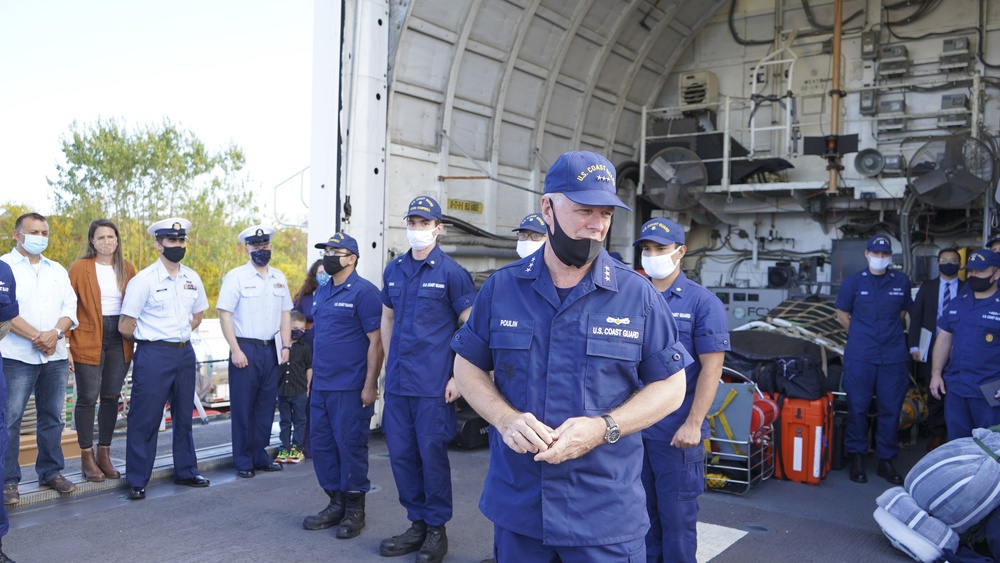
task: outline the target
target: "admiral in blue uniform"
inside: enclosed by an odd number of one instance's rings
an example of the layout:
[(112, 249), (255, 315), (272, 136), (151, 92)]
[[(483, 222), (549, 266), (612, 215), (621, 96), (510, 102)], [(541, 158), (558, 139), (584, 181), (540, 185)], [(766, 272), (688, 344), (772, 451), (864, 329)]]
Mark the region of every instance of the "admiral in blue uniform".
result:
[(973, 428), (986, 428), (1000, 424), (1000, 407), (990, 407), (980, 387), (995, 382), (994, 398), (1000, 399), (1000, 295), (997, 291), (997, 281), (1000, 277), (1000, 255), (982, 248), (970, 254), (966, 268), (968, 274), (965, 286), (942, 314), (939, 323), (940, 332), (935, 343), (930, 390), (935, 397), (944, 401), (944, 411), (949, 441), (970, 436)]
[(523, 218), (518, 228), (513, 230), (517, 235), (518, 240), (516, 250), (520, 257), (524, 258), (534, 253), (541, 248), (547, 237), (547, 228), (541, 213), (531, 213)]
[(208, 487), (209, 480), (199, 476), (192, 430), (192, 412), (194, 405), (196, 370), (196, 357), (190, 342), (190, 333), (200, 325), (208, 303), (203, 283), (197, 273), (180, 263), (186, 253), (186, 233), (192, 224), (184, 218), (170, 218), (155, 223), (146, 230), (148, 234), (156, 237), (155, 245), (160, 255), (159, 259), (138, 273), (128, 284), (122, 305), (118, 332), (137, 343), (133, 359), (132, 389), (127, 428), (126, 477), (130, 489), (127, 498), (134, 500), (145, 499), (145, 487), (150, 478), (155, 460), (158, 431), (166, 401), (171, 405), (173, 443), (172, 448), (175, 483), (196, 487)]
[(876, 454), (879, 460), (877, 474), (893, 484), (902, 484), (903, 480), (892, 463), (898, 452), (898, 438), (899, 416), (908, 386), (909, 355), (904, 329), (903, 318), (912, 305), (910, 279), (901, 272), (889, 270), (892, 257), (891, 242), (887, 236), (879, 234), (870, 239), (865, 253), (869, 268), (844, 278), (835, 305), (838, 320), (848, 333), (844, 356), (843, 389), (847, 394), (848, 412), (844, 450), (851, 456), (850, 477), (853, 482), (867, 483), (864, 456), (868, 450), (867, 428), (869, 407), (875, 394), (877, 406)]
[(636, 561), (644, 557), (649, 524), (641, 479), (643, 447), (640, 431), (677, 409), (683, 402), (685, 383), (684, 368), (692, 359), (679, 341), (676, 326), (664, 299), (642, 276), (608, 255), (603, 246), (615, 207), (628, 208), (615, 196), (615, 170), (605, 158), (591, 152), (572, 152), (561, 155), (547, 171), (541, 209), (548, 227), (548, 240), (543, 249), (494, 273), (485, 283), (476, 300), (470, 320), (453, 338), (456, 378), (467, 401), (492, 424), (490, 462), (479, 507), (494, 524), (494, 558), (500, 562), (545, 561)]
[(728, 322), (723, 304), (715, 295), (687, 278), (678, 265), (687, 251), (683, 229), (673, 221), (656, 218), (644, 224), (635, 245), (642, 248), (642, 268), (665, 298), (676, 323), (680, 341), (694, 359), (686, 369), (686, 392), (681, 407), (642, 433), (645, 450), (642, 476), (651, 528), (646, 537), (647, 562), (696, 561), (697, 541), (696, 523), (699, 509), (697, 498), (704, 490), (704, 441), (709, 435), (706, 416), (714, 400), (720, 379), (726, 351), (730, 349)]
[(314, 245), (325, 251), (323, 262), (324, 270), (332, 275), (331, 283), (320, 286), (314, 294), (312, 305), (315, 348), (311, 398), (311, 440), (314, 467), (319, 483), (330, 498), (330, 504), (317, 515), (307, 517), (302, 524), (307, 530), (325, 529), (340, 523), (336, 537), (344, 539), (358, 536), (365, 525), (365, 496), (371, 487), (368, 477), (368, 437), (377, 394), (377, 382), (384, 358), (380, 327), (382, 307), (379, 289), (356, 273), (356, 266), (360, 256), (356, 239), (338, 232), (326, 242)]
[[(0, 341), (9, 333), (12, 320), (19, 315), (19, 308), (16, 295), (16, 283), (12, 270), (6, 262), (0, 261)], [(2, 357), (0, 359), (0, 428), (6, 428), (6, 406), (7, 394), (6, 379), (3, 373)], [(0, 561), (11, 561), (2, 550), (2, 539), (9, 532), (9, 522), (6, 506), (1, 506), (0, 511)], [(0, 474), (3, 474), (4, 459), (8, 445), (6, 432), (0, 432)]]
[(470, 274), (436, 246), (436, 238), (443, 231), (441, 207), (431, 197), (418, 197), (410, 202), (407, 213), (407, 237), (411, 250), (387, 264), (383, 275), (381, 332), (383, 347), (387, 353), (383, 422), (392, 470), (402, 504), (412, 525), (404, 534), (385, 539), (380, 546), (380, 555), (393, 556), (418, 551), (417, 561), (424, 563), (441, 560), (447, 552), (445, 525), (452, 517), (451, 473), (446, 447), (456, 434), (456, 414), (452, 402), (460, 396), (450, 375), (454, 355), (448, 344), (459, 323), (466, 320), (476, 292)]
[(279, 355), (281, 364), (287, 363), (291, 347), (290, 324), (291, 299), (285, 274), (269, 265), (271, 254), (271, 238), (276, 231), (268, 226), (254, 225), (238, 234), (239, 242), (244, 243), (249, 262), (228, 272), (223, 279), (217, 304), (221, 330), (230, 348), (229, 373), (232, 443), (234, 464), (240, 477), (250, 478), (255, 476), (255, 470), (281, 471), (282, 465), (271, 459), (265, 448), (269, 446), (277, 396)]

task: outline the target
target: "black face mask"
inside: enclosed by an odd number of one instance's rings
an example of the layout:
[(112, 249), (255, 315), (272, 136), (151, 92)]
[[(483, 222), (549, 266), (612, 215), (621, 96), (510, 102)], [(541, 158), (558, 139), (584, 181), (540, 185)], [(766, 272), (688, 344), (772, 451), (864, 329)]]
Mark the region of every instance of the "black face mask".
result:
[(557, 258), (566, 265), (581, 268), (590, 263), (596, 258), (603, 246), (602, 242), (590, 239), (571, 239), (560, 227), (553, 208), (553, 229), (548, 238), (548, 242), (551, 246)]
[(340, 256), (323, 256), (323, 264), (325, 272), (332, 276), (338, 273), (346, 267), (342, 262)]
[(989, 290), (993, 287), (994, 283), (991, 278), (992, 276), (985, 278), (969, 276), (966, 281), (967, 284), (972, 291), (977, 292), (985, 292)]
[(291, 338), (293, 341), (298, 340), (303, 337), (305, 330), (295, 329), (291, 331)]
[(262, 267), (267, 266), (270, 260), (271, 256), (271, 250), (255, 250), (250, 253), (250, 257), (252, 262), (257, 266)]
[(942, 275), (949, 276), (949, 277), (954, 276), (958, 273), (960, 268), (958, 264), (950, 264), (939, 264), (939, 271)]
[(182, 260), (185, 255), (186, 251), (186, 247), (173, 246), (175, 247), (164, 247), (163, 253), (162, 253), (165, 258), (171, 262), (178, 263)]

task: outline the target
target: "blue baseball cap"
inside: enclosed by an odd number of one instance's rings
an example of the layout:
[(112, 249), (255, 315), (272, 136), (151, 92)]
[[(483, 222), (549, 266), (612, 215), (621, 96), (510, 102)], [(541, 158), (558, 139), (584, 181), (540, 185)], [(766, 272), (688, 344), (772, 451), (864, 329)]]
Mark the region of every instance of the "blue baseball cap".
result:
[(984, 246), (988, 247), (997, 242), (1000, 242), (1000, 233), (998, 233), (994, 235), (989, 239)]
[(427, 219), (435, 220), (442, 220), (441, 206), (433, 199), (426, 196), (419, 196), (411, 201), (409, 205), (406, 217), (417, 216)]
[(530, 231), (547, 235), (547, 227), (545, 221), (540, 213), (531, 213), (522, 220), (519, 227), (511, 230), (514, 232), (521, 231)]
[(335, 234), (329, 238), (327, 242), (314, 244), (315, 248), (321, 249), (334, 248), (341, 248), (347, 250), (351, 253), (359, 256), (359, 250), (357, 242), (354, 238), (347, 234), (341, 232)]
[(870, 238), (867, 244), (867, 250), (870, 252), (882, 251), (892, 253), (892, 246), (891, 241), (885, 234), (877, 234)]
[(649, 241), (664, 245), (678, 244), (685, 245), (685, 236), (682, 228), (674, 222), (664, 218), (655, 218), (646, 222), (642, 227), (638, 238), (633, 244), (633, 246), (639, 246), (642, 241)]
[(978, 249), (969, 254), (968, 260), (964, 269), (968, 271), (979, 271), (984, 270), (990, 267), (1000, 267), (1000, 254), (995, 253), (987, 249)]
[(562, 193), (575, 203), (588, 206), (615, 206), (631, 211), (616, 195), (616, 172), (614, 166), (603, 156), (587, 151), (564, 152), (549, 168), (544, 179), (544, 194)]

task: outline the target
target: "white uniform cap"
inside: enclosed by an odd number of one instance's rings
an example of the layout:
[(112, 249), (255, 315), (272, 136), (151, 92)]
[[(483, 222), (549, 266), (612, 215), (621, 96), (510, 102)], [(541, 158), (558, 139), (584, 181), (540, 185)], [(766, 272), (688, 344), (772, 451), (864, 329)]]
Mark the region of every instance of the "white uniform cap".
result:
[(239, 242), (247, 244), (259, 244), (268, 243), (270, 239), (276, 232), (274, 228), (264, 225), (254, 225), (243, 230), (238, 236)]
[(155, 222), (148, 227), (147, 233), (152, 236), (172, 238), (186, 238), (186, 231), (191, 228), (191, 222), (186, 219), (178, 217), (172, 217)]

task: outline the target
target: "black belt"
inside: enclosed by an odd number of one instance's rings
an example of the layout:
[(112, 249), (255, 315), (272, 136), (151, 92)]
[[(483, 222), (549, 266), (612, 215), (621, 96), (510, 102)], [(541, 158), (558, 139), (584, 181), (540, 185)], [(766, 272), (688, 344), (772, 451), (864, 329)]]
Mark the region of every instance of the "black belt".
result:
[(250, 344), (264, 346), (273, 346), (275, 341), (273, 339), (269, 340), (263, 340), (248, 338), (241, 337), (237, 337), (238, 343), (245, 344)]
[(164, 347), (177, 348), (183, 348), (187, 347), (190, 343), (190, 341), (177, 342), (158, 340), (153, 341), (143, 340), (135, 340), (136, 344), (148, 345)]

